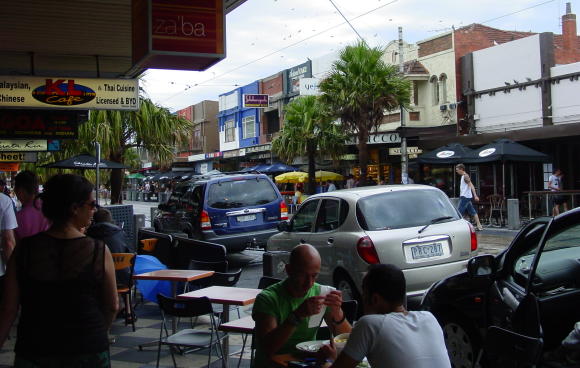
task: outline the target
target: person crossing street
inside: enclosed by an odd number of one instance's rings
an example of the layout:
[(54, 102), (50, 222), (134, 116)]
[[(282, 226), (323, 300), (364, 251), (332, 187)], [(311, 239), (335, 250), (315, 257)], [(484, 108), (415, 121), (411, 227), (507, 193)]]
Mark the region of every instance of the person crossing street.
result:
[(459, 203), (458, 210), (463, 217), (466, 213), (473, 218), (476, 223), (477, 229), (479, 231), (483, 230), (482, 226), (479, 219), (477, 212), (473, 205), (472, 201), (479, 202), (479, 197), (477, 196), (475, 188), (473, 184), (470, 179), (470, 177), (465, 171), (465, 166), (462, 164), (458, 164), (456, 167), (456, 173), (461, 176), (460, 185), (460, 199)]

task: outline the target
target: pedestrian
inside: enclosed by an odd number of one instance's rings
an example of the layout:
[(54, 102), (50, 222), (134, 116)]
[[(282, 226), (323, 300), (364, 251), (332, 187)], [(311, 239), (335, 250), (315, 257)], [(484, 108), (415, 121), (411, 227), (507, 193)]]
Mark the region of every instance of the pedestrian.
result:
[(429, 311), (407, 311), (404, 305), (406, 296), (406, 283), (404, 274), (399, 268), (393, 265), (377, 264), (369, 267), (362, 284), (364, 309), (365, 315), (358, 320), (351, 333), (341, 353), (337, 357), (337, 352), (332, 339), (330, 345), (324, 345), (319, 352), (321, 357), (335, 360), (333, 364), (324, 365), (336, 368), (355, 368), (366, 356), (371, 367), (394, 368), (447, 368), (451, 367), (445, 344), (443, 332), (435, 317)]
[(304, 187), (302, 183), (297, 183), (295, 189), (292, 204), (296, 206), (301, 204), (303, 200), (303, 195)]
[(15, 237), (17, 242), (20, 242), (23, 238), (34, 235), (49, 228), (49, 222), (44, 216), (41, 211), (41, 202), (38, 196), (38, 178), (36, 174), (30, 171), (21, 171), (14, 179), (14, 190), (21, 204), (21, 208), (16, 214), (16, 218), (18, 226), (15, 230)]
[(330, 192), (335, 191), (337, 190), (336, 186), (332, 180), (331, 180), (327, 182), (329, 183), (328, 184), (326, 192)]
[(354, 188), (355, 186), (355, 180), (352, 174), (347, 175), (346, 186), (347, 189)]
[[(553, 174), (549, 176), (548, 189), (552, 192), (560, 192), (563, 188), (562, 184), (563, 174), (560, 169), (557, 168), (553, 170)], [(564, 195), (553, 195), (553, 204), (552, 213), (554, 217), (560, 214), (559, 206), (562, 205), (564, 209), (564, 212), (568, 211), (567, 203)]]
[(482, 226), (479, 219), (477, 212), (474, 207), (472, 201), (479, 202), (479, 198), (476, 193), (475, 187), (471, 181), (469, 175), (465, 171), (465, 166), (462, 164), (458, 164), (456, 167), (456, 173), (461, 176), (460, 183), (460, 199), (459, 203), (458, 210), (463, 217), (466, 213), (473, 218), (476, 223), (476, 229), (479, 231), (483, 230)]
[(3, 193), (0, 193), (0, 302), (3, 298), (4, 284), (6, 266), (15, 246), (15, 242), (14, 229), (17, 228), (17, 221), (15, 215), (13, 203), (11, 199)]
[(93, 195), (94, 187), (86, 178), (76, 175), (64, 174), (54, 176), (46, 182), (41, 198), (43, 215), (52, 223), (48, 230), (22, 240), (15, 249), (10, 259), (6, 273), (6, 291), (0, 307), (0, 349), (4, 343), (20, 308), (20, 314), (15, 349), (14, 367), (110, 367), (108, 331), (117, 313), (118, 303), (113, 258), (103, 242), (85, 236), (80, 229), (89, 225), (97, 205)]

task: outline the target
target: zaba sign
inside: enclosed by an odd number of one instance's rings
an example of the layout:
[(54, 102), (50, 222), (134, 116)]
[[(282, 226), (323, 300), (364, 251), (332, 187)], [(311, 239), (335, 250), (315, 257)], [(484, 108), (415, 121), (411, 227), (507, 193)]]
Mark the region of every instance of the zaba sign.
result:
[(203, 71), (225, 58), (225, 20), (223, 0), (132, 0), (133, 66), (130, 74), (137, 75), (148, 68)]
[(53, 77), (15, 76), (0, 76), (0, 107), (19, 108), (35, 108), (77, 110), (97, 109), (104, 110), (139, 110), (139, 87), (137, 79), (104, 79)]
[(78, 136), (78, 125), (88, 119), (88, 111), (40, 110), (0, 109), (0, 135), (4, 138), (20, 138), (43, 139), (76, 139)]
[(269, 95), (265, 94), (244, 94), (243, 97), (243, 107), (246, 108), (265, 108), (269, 107)]

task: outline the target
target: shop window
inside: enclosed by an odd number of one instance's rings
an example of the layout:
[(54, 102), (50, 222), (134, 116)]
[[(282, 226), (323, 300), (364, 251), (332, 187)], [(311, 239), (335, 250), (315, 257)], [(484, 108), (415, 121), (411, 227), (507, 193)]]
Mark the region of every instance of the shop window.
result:
[(409, 112), (409, 120), (412, 121), (420, 121), (420, 112), (416, 111), (414, 112)]
[(417, 81), (413, 81), (413, 104), (416, 106), (420, 105), (419, 104), (419, 90), (418, 83)]
[(252, 138), (256, 136), (255, 121), (255, 117), (253, 116), (249, 116), (242, 119), (243, 138)]
[(444, 73), (440, 75), (439, 80), (439, 96), (441, 103), (443, 103), (447, 102), (447, 77)]
[(225, 138), (225, 143), (231, 142), (235, 141), (235, 124), (234, 120), (229, 120), (224, 123)]
[(430, 80), (431, 87), (432, 93), (432, 104), (434, 105), (438, 105), (439, 103), (439, 89), (438, 80), (437, 76), (432, 76)]

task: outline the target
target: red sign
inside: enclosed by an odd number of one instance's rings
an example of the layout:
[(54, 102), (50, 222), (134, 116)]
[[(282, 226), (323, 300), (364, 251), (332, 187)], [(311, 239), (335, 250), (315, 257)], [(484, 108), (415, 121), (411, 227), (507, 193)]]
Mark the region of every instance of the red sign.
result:
[(79, 122), (87, 120), (88, 112), (84, 111), (52, 110), (28, 110), (0, 109), (0, 136), (7, 138), (49, 139), (74, 139), (78, 137), (78, 126)]
[(19, 163), (12, 163), (0, 162), (0, 171), (9, 172), (15, 172), (19, 171)]
[(150, 68), (188, 70), (205, 70), (225, 57), (225, 41), (223, 0), (134, 0), (132, 4), (133, 30), (133, 53), (134, 75), (145, 69)]

